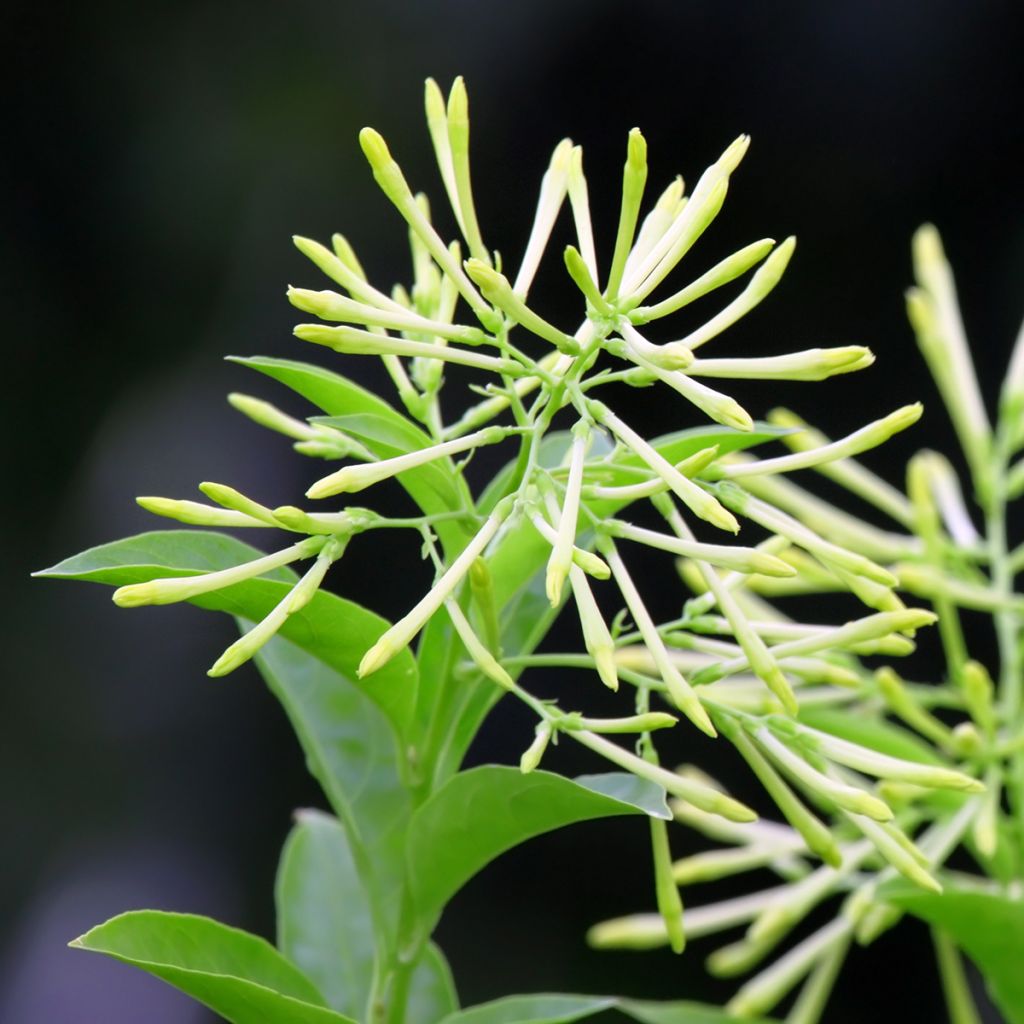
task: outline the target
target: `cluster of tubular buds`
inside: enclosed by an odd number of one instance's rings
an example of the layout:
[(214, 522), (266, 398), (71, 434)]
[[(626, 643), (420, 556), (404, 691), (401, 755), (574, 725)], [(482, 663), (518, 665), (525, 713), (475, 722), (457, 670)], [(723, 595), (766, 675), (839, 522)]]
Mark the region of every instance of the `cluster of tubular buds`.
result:
[[(556, 148), (542, 183), (535, 219), (517, 273), (506, 277), (501, 257), (484, 244), (470, 185), (467, 100), (463, 82), (457, 79), (446, 102), (435, 83), (427, 82), (426, 114), (442, 180), (463, 242), (446, 243), (433, 225), (425, 196), (414, 194), (380, 135), (368, 128), (359, 137), (377, 183), (408, 224), (414, 271), (414, 286), (385, 294), (369, 284), (348, 241), (335, 235), (332, 250), (304, 238), (297, 244), (343, 291), (288, 290), (295, 306), (341, 326), (306, 324), (296, 328), (296, 336), (346, 354), (380, 354), (407, 409), (429, 429), (436, 443), (406, 457), (406, 467), (472, 449), (505, 436), (483, 425), (510, 409), (520, 434), (521, 454), (511, 515), (522, 515), (548, 480), (536, 457), (543, 439), (559, 411), (570, 408), (577, 418), (567, 480), (556, 483), (560, 508), (540, 528), (553, 542), (546, 580), (549, 597), (557, 604), (567, 579), (579, 598), (584, 633), (606, 682), (612, 682), (605, 631), (596, 626), (574, 549), (577, 528), (588, 526), (580, 512), (586, 432), (600, 425), (649, 472), (639, 488), (670, 490), (692, 514), (732, 533), (739, 523), (708, 486), (672, 465), (608, 406), (588, 395), (593, 388), (623, 381), (633, 385), (665, 383), (717, 422), (743, 431), (752, 428), (752, 418), (734, 400), (700, 382), (699, 378), (819, 379), (870, 365), (871, 352), (856, 346), (753, 359), (698, 359), (694, 352), (746, 314), (774, 288), (793, 252), (792, 238), (776, 248), (771, 240), (758, 241), (725, 259), (684, 288), (651, 305), (648, 300), (710, 224), (722, 206), (730, 177), (747, 151), (748, 138), (738, 138), (685, 195), (681, 179), (674, 180), (640, 222), (647, 173), (646, 144), (637, 129), (629, 135), (618, 228), (609, 270), (599, 272), (580, 148), (565, 139)], [(565, 267), (583, 297), (583, 322), (571, 332), (551, 324), (528, 305), (529, 292), (556, 220), (567, 198), (578, 242), (564, 251)], [(756, 268), (745, 288), (704, 324), (678, 340), (655, 345), (638, 330)], [(445, 362), (493, 373), (488, 398), (446, 427), (438, 404)], [(428, 597), (366, 654), (364, 674), (385, 663), (445, 600)], [(326, 497), (373, 473), (370, 466), (335, 473), (310, 488), (309, 497)], [(697, 701), (676, 682), (679, 673), (670, 673), (676, 702), (707, 731), (712, 731)], [(603, 352), (627, 364), (624, 370), (597, 364)], [(509, 337), (517, 327), (527, 347), (544, 351), (536, 358)], [(489, 519), (477, 537), (485, 540), (499, 528)], [(455, 323), (462, 301), (474, 323)]]
[[(813, 467), (894, 522), (895, 530), (872, 526), (789, 481), (748, 474), (743, 483), (750, 500), (773, 505), (832, 543), (847, 545), (881, 564), (906, 592), (929, 601), (936, 610), (949, 673), (946, 686), (907, 684), (891, 668), (877, 671), (867, 687), (845, 691), (849, 714), (878, 720), (888, 715), (930, 742), (940, 754), (934, 765), (915, 765), (916, 779), (893, 774), (885, 756), (861, 750), (855, 763), (845, 742), (810, 732), (817, 754), (842, 772), (877, 773), (883, 780), (876, 793), (896, 815), (890, 822), (876, 821), (868, 829), (898, 825), (917, 838), (886, 851), (863, 827), (854, 831), (852, 813), (834, 800), (818, 803), (835, 822), (821, 837), (833, 835), (843, 862), (812, 870), (799, 859), (808, 839), (793, 825), (730, 826), (676, 802), (677, 818), (730, 848), (691, 856), (673, 864), (674, 879), (686, 886), (765, 866), (782, 877), (783, 884), (745, 896), (687, 909), (686, 932), (695, 937), (747, 925), (745, 938), (711, 955), (710, 969), (726, 976), (754, 968), (804, 915), (830, 895), (842, 898), (839, 916), (796, 945), (739, 991), (730, 1008), (740, 1016), (765, 1013), (803, 980), (807, 980), (786, 1021), (798, 1024), (817, 1022), (851, 939), (867, 944), (898, 920), (900, 911), (884, 903), (882, 885), (898, 870), (926, 887), (934, 885), (935, 872), (963, 841), (982, 865), (996, 854), (1006, 789), (1011, 807), (1020, 795), (1013, 788), (1020, 757), (1021, 627), (1024, 601), (1012, 584), (1024, 565), (1024, 545), (1012, 551), (1006, 542), (1007, 504), (1024, 494), (1024, 329), (1017, 340), (1001, 392), (998, 422), (990, 425), (966, 344), (950, 272), (934, 229), (925, 226), (914, 238), (914, 260), (918, 285), (908, 293), (908, 309), (920, 345), (955, 425), (977, 501), (985, 514), (985, 530), (978, 530), (952, 464), (936, 452), (922, 452), (910, 461), (904, 493), (849, 457)], [(801, 629), (780, 613), (777, 602), (790, 594), (813, 594), (844, 587), (833, 565), (830, 573), (775, 548), (775, 553), (802, 570), (795, 577), (732, 576), (734, 595), (768, 637), (799, 638)], [(764, 783), (766, 769), (785, 772), (793, 766), (778, 760), (778, 744), (807, 732), (787, 722), (764, 743), (764, 722), (741, 717), (759, 706), (755, 695), (729, 709), (747, 735), (737, 745)], [(672, 933), (659, 914), (647, 914), (605, 922), (590, 933), (595, 945), (643, 948), (669, 943)], [(971, 658), (959, 610), (990, 613), (1000, 637), (1001, 685), (997, 689), (984, 666)], [(727, 623), (707, 613), (714, 597), (689, 565), (683, 575), (702, 593), (689, 603), (688, 630), (714, 631)], [(780, 438), (797, 455), (831, 443), (792, 414), (779, 409), (770, 419), (796, 431)], [(926, 783), (960, 787), (960, 800), (931, 801), (921, 783), (943, 759), (984, 779), (984, 791), (943, 766)], [(898, 593), (870, 588), (862, 593), (887, 615), (903, 614)], [(730, 460), (741, 472), (752, 463), (739, 457)], [(967, 713), (952, 727), (950, 713)], [(803, 766), (797, 784), (808, 781)]]
[[(713, 446), (676, 464), (592, 393), (613, 384), (668, 386), (718, 424), (739, 431), (751, 430), (752, 418), (733, 399), (701, 382), (706, 379), (816, 380), (868, 366), (874, 357), (858, 346), (746, 359), (703, 359), (696, 351), (750, 311), (775, 287), (793, 251), (793, 242), (759, 241), (735, 253), (665, 299), (650, 299), (715, 217), (749, 141), (742, 136), (702, 175), (689, 196), (677, 178), (640, 219), (646, 175), (646, 145), (638, 130), (629, 135), (617, 234), (607, 274), (599, 270), (580, 149), (567, 140), (557, 146), (545, 176), (526, 248), (514, 277), (505, 275), (503, 259), (484, 245), (470, 187), (465, 89), (457, 80), (446, 103), (433, 82), (427, 84), (427, 118), (442, 178), (463, 242), (446, 243), (434, 228), (426, 199), (413, 193), (379, 134), (367, 128), (359, 138), (376, 180), (408, 225), (413, 263), (413, 286), (384, 293), (370, 284), (348, 240), (336, 234), (331, 249), (302, 238), (295, 242), (341, 291), (289, 290), (292, 304), (329, 322), (299, 325), (296, 336), (346, 354), (380, 356), (408, 413), (423, 424), (430, 443), (381, 458), (331, 425), (296, 421), (252, 399), (235, 398), (240, 411), (293, 438), (304, 455), (359, 460), (316, 481), (306, 496), (315, 500), (352, 492), (502, 440), (517, 440), (520, 450), (505, 496), (483, 515), (470, 507), (450, 510), (470, 527), (464, 549), (436, 562), (437, 576), (428, 593), (363, 655), (359, 674), (371, 675), (410, 643), (443, 607), (479, 670), (536, 707), (542, 727), (522, 766), (536, 765), (548, 740), (562, 731), (626, 769), (651, 779), (693, 806), (735, 821), (749, 821), (754, 813), (714, 789), (657, 766), (646, 735), (654, 725), (648, 710), (611, 725), (560, 713), (521, 690), (508, 672), (516, 652), (502, 652), (493, 636), (481, 641), (458, 601), (464, 584), (512, 526), (528, 520), (550, 544), (545, 590), (556, 607), (571, 590), (589, 659), (607, 686), (629, 680), (641, 695), (659, 689), (705, 733), (716, 733), (715, 706), (738, 707), (740, 684), (757, 678), (776, 707), (792, 713), (803, 682), (842, 685), (852, 671), (827, 652), (830, 644), (875, 645), (899, 652), (902, 637), (920, 619), (863, 620), (842, 629), (796, 624), (788, 635), (766, 626), (748, 579), (806, 580), (821, 572), (883, 614), (905, 611), (893, 592), (894, 577), (854, 543), (832, 541), (754, 493), (756, 481), (778, 482), (781, 473), (844, 461), (911, 423), (919, 411), (912, 405), (838, 442), (771, 460), (721, 459)], [(429, 515), (398, 523), (353, 509), (322, 513), (266, 508), (223, 487), (213, 498), (222, 508), (150, 501), (152, 510), (204, 525), (273, 525), (309, 535), (292, 548), (204, 581), (212, 589), (306, 556), (317, 560), (299, 587), (217, 670), (227, 671), (263, 643), (313, 591), (353, 531), (400, 524), (429, 531)], [(707, 590), (672, 629), (654, 623), (617, 547), (639, 537), (601, 510), (650, 499), (672, 530), (654, 543), (683, 557)], [(567, 199), (578, 241), (563, 252), (565, 268), (582, 298), (581, 323), (568, 331), (550, 323), (529, 306), (529, 292), (557, 217)], [(754, 270), (744, 288), (701, 326), (672, 342), (654, 343), (644, 328)], [(446, 363), (490, 375), (482, 401), (446, 425), (440, 400)], [(695, 541), (692, 517), (733, 534), (744, 516), (774, 534), (760, 552)], [(604, 623), (589, 580), (612, 576), (638, 631), (628, 645)], [(543, 465), (542, 444), (563, 412), (573, 423), (567, 462), (554, 471)], [(660, 906), (679, 917), (665, 882), (666, 841), (654, 837)], [(602, 732), (640, 732), (645, 757), (605, 740)], [(592, 454), (594, 439), (606, 431), (617, 447), (611, 457)], [(149, 600), (160, 588), (119, 594), (122, 604)], [(611, 464), (632, 480), (602, 476)], [(727, 638), (715, 641), (697, 632), (705, 626)], [(694, 653), (703, 658), (688, 679)], [(586, 550), (595, 535), (599, 554)], [(495, 424), (506, 413), (512, 425)]]
[[(686, 937), (694, 939), (744, 928), (742, 937), (712, 952), (706, 962), (711, 973), (728, 978), (759, 968), (819, 905), (839, 898), (839, 914), (794, 945), (741, 987), (726, 1009), (738, 1017), (766, 1015), (803, 981), (803, 988), (786, 1022), (797, 1024), (818, 1021), (833, 980), (852, 940), (869, 943), (901, 916), (878, 897), (878, 890), (899, 873), (927, 889), (940, 890), (933, 872), (953, 852), (986, 798), (979, 783), (952, 768), (891, 757), (784, 719), (753, 716), (722, 707), (712, 712), (721, 731), (731, 739), (784, 816), (786, 823), (765, 820), (739, 825), (710, 816), (680, 801), (671, 802), (675, 819), (723, 846), (677, 860), (669, 865), (673, 884), (685, 888), (765, 869), (778, 875), (780, 883), (745, 895), (687, 908), (681, 922)], [(672, 927), (662, 913), (629, 915), (593, 926), (587, 938), (597, 948), (653, 949), (673, 942)], [(958, 808), (945, 817), (928, 820), (928, 793), (941, 788), (962, 795)], [(877, 794), (868, 793), (858, 782), (868, 775), (883, 781)], [(816, 868), (807, 857), (809, 849), (824, 862)], [(700, 777), (703, 773), (683, 768), (679, 772)], [(915, 840), (908, 834), (923, 825)], [(820, 814), (834, 819), (827, 827)]]

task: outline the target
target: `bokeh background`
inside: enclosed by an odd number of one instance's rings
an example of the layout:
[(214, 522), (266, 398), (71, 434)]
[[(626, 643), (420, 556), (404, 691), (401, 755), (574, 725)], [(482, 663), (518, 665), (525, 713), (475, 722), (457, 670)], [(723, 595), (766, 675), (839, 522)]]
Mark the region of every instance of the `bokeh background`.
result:
[[(136, 494), (192, 495), (196, 480), (223, 480), (276, 504), (296, 500), (316, 469), (238, 418), (222, 399), (232, 389), (278, 398), (271, 386), (222, 361), (224, 353), (308, 356), (289, 334), (296, 317), (284, 300), (285, 283), (321, 286), (288, 240), (293, 232), (324, 238), (343, 229), (378, 282), (407, 280), (403, 228), (373, 184), (354, 138), (366, 122), (383, 131), (414, 185), (441, 196), (421, 113), (422, 79), (465, 74), (470, 87), (477, 200), (488, 241), (514, 258), (525, 242), (539, 178), (552, 147), (566, 133), (584, 145), (599, 236), (610, 244), (626, 130), (639, 123), (649, 140), (653, 188), (681, 170), (690, 182), (739, 131), (755, 138), (719, 221), (691, 265), (699, 269), (752, 238), (797, 233), (801, 243), (783, 285), (722, 350), (776, 352), (819, 344), (869, 343), (879, 362), (858, 379), (742, 393), (755, 414), (783, 401), (840, 432), (916, 397), (929, 407), (918, 429), (869, 461), (898, 480), (905, 457), (921, 443), (949, 450), (953, 442), (902, 316), (910, 233), (925, 218), (938, 222), (953, 260), (983, 383), (995, 390), (1024, 308), (1024, 72), (1021, 4), (991, 0), (743, 4), (660, 0), (520, 0), (516, 3), (189, 0), (45, 5), (20, 1), (5, 7), (2, 275), (4, 346), (2, 681), (0, 685), (0, 1021), (57, 1024), (200, 1024), (210, 1015), (145, 975), (64, 949), (66, 941), (119, 910), (145, 906), (203, 912), (271, 936), (274, 863), (294, 806), (323, 806), (281, 713), (251, 670), (214, 683), (203, 672), (230, 636), (230, 623), (186, 608), (117, 613), (103, 589), (27, 580), (28, 572), (90, 545), (155, 526), (132, 502)], [(651, 905), (644, 828), (606, 822), (538, 840), (486, 870), (458, 897), (439, 930), (467, 1004), (516, 990), (620, 991), (639, 996), (720, 999), (730, 988), (702, 976), (703, 942), (684, 957), (590, 953), (581, 934), (595, 919)], [(941, 1020), (926, 933), (910, 924), (854, 958), (826, 1020)], [(423, 582), (400, 565), (411, 549), (361, 546), (331, 583), (386, 615), (401, 613)], [(513, 760), (529, 739), (529, 722), (514, 707), (500, 711), (471, 756)], [(666, 400), (642, 403), (652, 431), (689, 424), (691, 413)], [(554, 260), (537, 288), (555, 317), (565, 283)], [(377, 372), (354, 359), (346, 370), (373, 384)], [(679, 831), (677, 853), (697, 847)]]

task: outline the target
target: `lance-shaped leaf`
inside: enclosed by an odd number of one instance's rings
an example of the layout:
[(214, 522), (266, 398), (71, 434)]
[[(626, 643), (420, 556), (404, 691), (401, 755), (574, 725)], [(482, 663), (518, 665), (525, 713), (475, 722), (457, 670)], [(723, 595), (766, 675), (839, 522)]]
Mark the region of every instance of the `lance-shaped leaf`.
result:
[(283, 849), (276, 882), (277, 924), (277, 944), (283, 954), (306, 973), (334, 1009), (351, 1017), (360, 1019), (366, 1008), (373, 973), (376, 945), (370, 901), (357, 871), (344, 827), (336, 819), (319, 811), (303, 810)]
[[(360, 1020), (366, 1011), (377, 949), (370, 902), (357, 872), (346, 831), (339, 821), (319, 811), (303, 810), (283, 849), (277, 880), (278, 942), (281, 952), (304, 971), (324, 995), (332, 1008)], [(446, 960), (438, 948), (430, 943), (413, 971), (406, 1017), (410, 1024), (432, 1024), (458, 1007)]]
[[(329, 855), (340, 873), (347, 855), (356, 873), (377, 933), (391, 935), (396, 928), (399, 911), (398, 893), (404, 876), (404, 830), (412, 809), (409, 793), (399, 775), (400, 758), (395, 735), (381, 711), (366, 697), (352, 673), (344, 674), (329, 667), (301, 649), (278, 636), (265, 647), (255, 661), (268, 686), (282, 704), (299, 739), (311, 773), (316, 777), (346, 833), (339, 838), (336, 825), (323, 815), (304, 817), (294, 833), (297, 859), (324, 863)], [(356, 907), (342, 907), (341, 913), (351, 916), (347, 929), (366, 916)], [(285, 856), (278, 885), (285, 885)], [(335, 885), (340, 887), (343, 876), (331, 876)], [(326, 918), (316, 925), (321, 930), (327, 926)], [(296, 961), (309, 970), (309, 965), (297, 957)]]
[(907, 910), (945, 932), (974, 962), (982, 973), (990, 994), (1009, 1024), (1024, 1024), (1024, 974), (1021, 970), (1021, 959), (1024, 948), (1024, 901), (993, 893), (955, 887), (948, 882), (941, 896), (897, 883), (883, 893), (888, 901)]
[(72, 947), (98, 952), (139, 967), (183, 991), (234, 1024), (349, 1024), (352, 1020), (329, 1009), (313, 983), (263, 939), (203, 917), (154, 911), (139, 911), (121, 915), (93, 929), (71, 943)]
[[(567, 1024), (615, 1009), (640, 1024), (724, 1024), (733, 1019), (717, 1008), (687, 1001), (662, 1002), (628, 999), (610, 996), (542, 993), (510, 996), (467, 1008), (442, 1020), (439, 1024)], [(750, 1020), (747, 1024), (772, 1024), (764, 1019), (757, 1021)]]
[(532, 837), (575, 822), (620, 815), (652, 815), (665, 818), (669, 815), (661, 788), (623, 772), (582, 777), (576, 781), (540, 770), (524, 776), (518, 769), (501, 766), (483, 766), (455, 775), (414, 813), (408, 832), (407, 851), (410, 890), (422, 928), (431, 929), (445, 904), (472, 877), (498, 855)]
[[(261, 552), (232, 538), (207, 531), (156, 531), (95, 547), (38, 573), (42, 576), (104, 583), (119, 586), (167, 577), (186, 576), (224, 569), (258, 557)], [(304, 608), (287, 618), (279, 634), (348, 679), (355, 679), (355, 669), (363, 652), (388, 625), (385, 620), (355, 604), (320, 590)], [(289, 592), (297, 577), (282, 567), (262, 578), (248, 580), (219, 591), (194, 596), (189, 602), (202, 608), (224, 612), (249, 622), (260, 622)], [(403, 650), (383, 672), (358, 685), (386, 715), (401, 736), (410, 721), (416, 697), (417, 673), (412, 655)]]

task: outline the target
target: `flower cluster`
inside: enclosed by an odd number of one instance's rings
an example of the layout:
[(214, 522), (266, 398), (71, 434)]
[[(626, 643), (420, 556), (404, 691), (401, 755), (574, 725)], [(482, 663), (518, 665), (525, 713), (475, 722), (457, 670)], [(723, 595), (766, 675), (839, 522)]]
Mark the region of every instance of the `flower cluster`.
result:
[[(524, 772), (537, 767), (549, 742), (563, 733), (676, 797), (680, 819), (739, 845), (728, 857), (671, 864), (664, 822), (651, 820), (660, 925), (653, 929), (681, 950), (685, 936), (677, 883), (746, 867), (773, 865), (795, 879), (783, 904), (760, 895), (734, 907), (686, 914), (690, 933), (753, 919), (752, 939), (718, 958), (730, 971), (754, 963), (816, 902), (850, 882), (862, 865), (882, 861), (925, 887), (937, 884), (929, 870), (948, 845), (948, 824), (916, 843), (909, 836), (924, 815), (915, 796), (939, 788), (972, 794), (978, 784), (951, 766), (893, 756), (795, 720), (798, 709), (840, 707), (884, 690), (858, 660), (863, 654), (912, 652), (914, 631), (935, 621), (932, 611), (905, 607), (896, 588), (929, 595), (954, 586), (927, 555), (948, 551), (947, 538), (880, 531), (830, 507), (786, 478), (811, 468), (844, 482), (908, 526), (921, 517), (918, 506), (850, 460), (916, 422), (921, 406), (908, 405), (833, 443), (782, 411), (766, 426), (708, 380), (818, 380), (868, 367), (875, 359), (866, 347), (850, 346), (744, 358), (706, 358), (700, 350), (757, 306), (776, 287), (794, 251), (795, 241), (756, 240), (679, 287), (669, 281), (717, 215), (750, 142), (742, 135), (687, 190), (677, 177), (645, 211), (646, 143), (638, 129), (629, 133), (618, 227), (607, 265), (597, 255), (581, 148), (563, 139), (543, 176), (533, 226), (514, 274), (482, 235), (471, 190), (466, 90), (459, 78), (446, 99), (433, 81), (426, 83), (426, 115), (442, 182), (462, 240), (446, 241), (435, 227), (426, 197), (413, 191), (379, 133), (365, 128), (359, 138), (374, 179), (409, 227), (413, 283), (384, 292), (369, 283), (349, 241), (336, 234), (330, 247), (300, 237), (295, 244), (336, 287), (328, 290), (288, 289), (291, 304), (318, 319), (295, 328), (297, 338), (342, 354), (380, 356), (415, 430), (382, 446), (343, 419), (301, 421), (249, 396), (231, 396), (238, 411), (293, 440), (302, 455), (347, 462), (309, 487), (310, 508), (267, 507), (222, 484), (200, 486), (213, 505), (144, 497), (140, 503), (157, 514), (200, 525), (279, 528), (301, 537), (280, 551), (227, 571), (125, 586), (113, 598), (123, 606), (183, 600), (306, 558), (313, 565), (267, 618), (229, 648), (209, 671), (218, 676), (238, 667), (309, 601), (356, 534), (394, 526), (419, 530), (437, 573), (422, 599), (364, 653), (358, 674), (369, 676), (410, 645), (435, 615), (446, 614), (471, 669), (527, 702), (538, 714), (537, 734), (521, 760)], [(524, 648), (506, 649), (502, 609), (489, 604), (488, 563), (508, 537), (532, 530), (545, 546), (544, 592), (552, 609), (575, 608), (583, 651), (539, 656)], [(480, 498), (460, 491), (457, 501), (402, 521), (344, 505), (319, 512), (319, 502), (413, 475), (499, 443), (510, 447), (510, 469)], [(756, 823), (754, 812), (699, 775), (661, 768), (651, 732), (676, 724), (676, 716), (649, 708), (652, 692), (706, 734), (728, 738), (789, 824)], [(518, 682), (524, 668), (554, 664), (585, 665), (614, 691), (624, 682), (634, 690), (634, 715), (596, 720), (537, 699)], [(614, 409), (616, 387), (665, 387), (713, 423), (706, 429), (649, 440)], [(560, 214), (567, 207), (576, 235), (560, 261), (580, 301), (577, 322), (552, 324), (530, 305), (530, 292)], [(672, 622), (656, 622), (626, 561), (635, 543), (672, 555), (695, 595)], [(842, 625), (791, 620), (771, 603), (780, 594), (843, 591), (865, 609)], [(745, 283), (698, 327), (668, 342), (654, 341), (647, 327), (745, 277)], [(448, 363), (475, 371), (478, 400), (448, 421), (442, 404)], [(969, 530), (955, 488), (934, 458), (921, 472), (962, 535)], [(800, 965), (825, 964), (839, 941), (837, 930), (807, 941)], [(622, 515), (627, 507), (651, 509), (661, 528), (636, 525)], [(793, 450), (773, 458), (748, 453), (774, 437)], [(725, 534), (728, 544), (697, 540), (698, 523)], [(434, 528), (450, 520), (461, 532), (437, 546)], [(735, 1008), (760, 1010), (772, 1000), (747, 993)], [(638, 942), (635, 923), (599, 932)], [(964, 408), (963, 429), (978, 438), (977, 409)], [(637, 734), (635, 752), (606, 738), (615, 733)], [(731, 542), (745, 522), (757, 537), (750, 545)], [(631, 626), (601, 610), (621, 603)], [(955, 583), (959, 593), (981, 589), (969, 579)], [(959, 757), (962, 737), (946, 750)], [(809, 855), (826, 863), (812, 871)]]
[[(765, 787), (785, 787), (784, 775), (819, 802), (833, 819), (827, 829), (815, 818), (794, 819), (775, 796), (789, 824), (764, 821), (739, 828), (676, 801), (675, 818), (724, 846), (673, 862), (673, 881), (685, 887), (767, 867), (783, 880), (778, 886), (687, 910), (687, 933), (694, 938), (746, 925), (745, 937), (710, 954), (708, 968), (723, 977), (743, 973), (763, 961), (810, 911), (832, 897), (842, 897), (838, 914), (742, 987), (728, 1008), (738, 1016), (765, 1014), (807, 977), (787, 1023), (817, 1022), (852, 939), (867, 944), (897, 922), (901, 911), (885, 902), (885, 887), (897, 871), (927, 888), (940, 888), (936, 872), (962, 843), (986, 873), (995, 874), (999, 854), (1006, 856), (1013, 828), (1002, 799), (1020, 806), (1024, 598), (1013, 586), (1024, 565), (1024, 544), (1009, 548), (1007, 508), (1024, 493), (1024, 328), (1017, 340), (1003, 386), (997, 424), (990, 425), (966, 342), (951, 274), (935, 229), (925, 225), (913, 239), (917, 285), (907, 293), (908, 313), (922, 351), (954, 424), (985, 526), (979, 531), (951, 462), (932, 450), (914, 455), (907, 468), (906, 491), (895, 488), (854, 460), (817, 463), (814, 468), (893, 522), (895, 530), (876, 529), (789, 481), (750, 477), (744, 500), (762, 516), (791, 516), (826, 542), (845, 545), (885, 564), (905, 593), (928, 600), (935, 611), (906, 610), (880, 577), (857, 593), (879, 613), (841, 628), (843, 643), (790, 621), (779, 610), (779, 600), (791, 595), (828, 592), (837, 586), (836, 565), (831, 576), (800, 561), (800, 574), (779, 580), (755, 574), (732, 576), (733, 594), (781, 649), (804, 655), (844, 646), (852, 653), (900, 655), (912, 629), (937, 616), (948, 676), (939, 687), (906, 682), (889, 667), (850, 679), (846, 691), (819, 691), (822, 702), (847, 708), (847, 721), (871, 722), (877, 743), (901, 749), (915, 761), (903, 760), (799, 722), (747, 716), (762, 700), (749, 686), (734, 692), (749, 702), (729, 725), (719, 722)], [(661, 916), (640, 914), (595, 925), (589, 939), (598, 947), (652, 948), (669, 943), (673, 935)], [(971, 657), (961, 609), (990, 614), (1000, 643), (1000, 685), (997, 689), (986, 667)], [(685, 645), (692, 681), (717, 678), (742, 661), (722, 662), (723, 651), (691, 636)], [(771, 419), (795, 431), (780, 438), (799, 457), (828, 447), (828, 437), (781, 409)], [(725, 623), (704, 613), (713, 604), (697, 573), (683, 574), (700, 591), (685, 628), (698, 633), (717, 631)], [(865, 774), (881, 780), (875, 799), (848, 782)], [(960, 792), (956, 799), (933, 800), (936, 786)], [(804, 856), (810, 848), (826, 863), (813, 871)], [(737, 458), (728, 464), (741, 474), (752, 462)], [(826, 714), (819, 719), (838, 732), (840, 720)], [(871, 633), (872, 618), (894, 628)], [(628, 655), (634, 664), (649, 657), (641, 651)], [(948, 766), (960, 761), (967, 775)]]

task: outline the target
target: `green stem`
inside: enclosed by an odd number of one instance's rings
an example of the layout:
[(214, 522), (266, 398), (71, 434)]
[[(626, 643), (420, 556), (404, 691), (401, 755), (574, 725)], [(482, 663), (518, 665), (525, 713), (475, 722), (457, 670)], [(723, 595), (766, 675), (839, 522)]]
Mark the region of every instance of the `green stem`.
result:
[(932, 929), (932, 936), (943, 989), (949, 1014), (950, 1024), (983, 1024), (974, 1003), (969, 988), (962, 960), (956, 947), (946, 932), (938, 929)]
[[(1006, 506), (1007, 502), (1007, 471), (1011, 448), (1006, 425), (1001, 423), (993, 449), (991, 481), (986, 501), (986, 528), (992, 584), (997, 594), (1009, 595), (1013, 592), (1014, 570), (1010, 563), (1007, 540)], [(1004, 724), (1014, 733), (1021, 727), (1022, 674), (1021, 621), (1019, 613), (1010, 609), (1002, 609), (993, 613), (1000, 657), (999, 700)], [(1019, 821), (1024, 821), (1024, 752), (1019, 752), (1009, 763), (1007, 777), (1007, 790)]]

